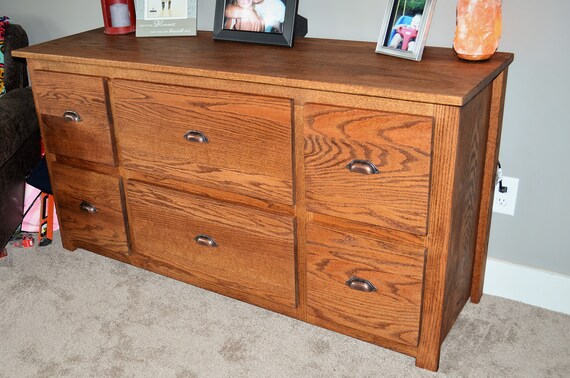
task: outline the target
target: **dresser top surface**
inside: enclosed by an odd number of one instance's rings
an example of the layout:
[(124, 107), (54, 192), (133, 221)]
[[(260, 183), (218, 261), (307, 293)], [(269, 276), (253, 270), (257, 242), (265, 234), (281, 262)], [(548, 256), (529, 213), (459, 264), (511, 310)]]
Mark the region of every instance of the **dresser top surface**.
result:
[(375, 53), (375, 43), (306, 38), (296, 38), (294, 48), (212, 40), (212, 32), (199, 32), (197, 37), (136, 38), (134, 34), (122, 35), (105, 35), (101, 28), (17, 50), (13, 55), (33, 60), (58, 61), (69, 63), (88, 64), (120, 69), (128, 68), (149, 71), (161, 72), (293, 87), (450, 105), (464, 105), (512, 62), (513, 53), (496, 53), (490, 60), (482, 62), (467, 62), (458, 59), (451, 48), (426, 47), (420, 62), (403, 59)]

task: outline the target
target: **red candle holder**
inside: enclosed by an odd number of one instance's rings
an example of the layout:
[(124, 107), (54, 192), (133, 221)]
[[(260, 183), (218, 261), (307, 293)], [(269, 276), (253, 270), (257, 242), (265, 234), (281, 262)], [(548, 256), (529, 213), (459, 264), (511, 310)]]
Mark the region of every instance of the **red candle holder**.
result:
[(105, 34), (125, 34), (135, 32), (136, 18), (134, 4), (134, 0), (101, 0), (104, 23), (104, 30)]

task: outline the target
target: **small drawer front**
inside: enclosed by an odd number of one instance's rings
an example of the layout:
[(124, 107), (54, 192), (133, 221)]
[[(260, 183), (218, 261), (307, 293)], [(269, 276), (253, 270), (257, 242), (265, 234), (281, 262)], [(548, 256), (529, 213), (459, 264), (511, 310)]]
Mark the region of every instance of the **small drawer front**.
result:
[(240, 194), (285, 204), (292, 204), (292, 152), (291, 129), (292, 109), (290, 100), (192, 88), (117, 80), (113, 82), (113, 87), (121, 160), (126, 168), (149, 174), (158, 179), (172, 179), (212, 188), (219, 188)]
[(122, 207), (121, 192), (119, 178), (104, 175), (55, 163), (51, 163), (50, 168), (50, 174), (53, 188), (58, 208), (58, 218), (62, 228), (62, 235), (72, 246), (86, 249), (123, 260), (129, 254)]
[(37, 101), (42, 122), (42, 136), (47, 150), (51, 153), (78, 158), (83, 160), (115, 166), (117, 162), (114, 154), (112, 134), (109, 119), (104, 82), (104, 78), (50, 72), (46, 71), (34, 71), (33, 78), (33, 88)]
[(308, 227), (307, 244), (307, 301), (309, 320), (316, 324), (327, 326), (339, 325), (403, 344), (416, 346), (418, 342), (424, 262), (424, 250), (420, 248), (401, 247), (373, 239), (332, 230), (310, 223)]
[(271, 214), (241, 206), (233, 205), (172, 190), (155, 187), (142, 183), (129, 181), (127, 185), (127, 197), (135, 254), (142, 254), (156, 261), (163, 262), (187, 273), (199, 287), (201, 283), (208, 288), (222, 293), (240, 298), (256, 304), (256, 297), (294, 308), (296, 304), (293, 221), (290, 217)]
[(432, 118), (367, 110), (309, 104), (304, 107), (306, 125), (305, 130), (305, 155), (307, 207), (309, 211), (377, 225), (422, 235), (426, 233), (430, 174), (432, 127)]

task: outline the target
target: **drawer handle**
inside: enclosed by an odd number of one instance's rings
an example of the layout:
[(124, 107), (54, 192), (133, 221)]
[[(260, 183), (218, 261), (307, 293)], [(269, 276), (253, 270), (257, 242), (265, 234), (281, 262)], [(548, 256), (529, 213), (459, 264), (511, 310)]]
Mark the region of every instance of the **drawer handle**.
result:
[(346, 280), (346, 285), (350, 288), (354, 290), (365, 292), (376, 292), (377, 290), (375, 286), (370, 282), (367, 280), (356, 277), (351, 277), (347, 282)]
[(66, 121), (81, 122), (82, 120), (81, 116), (76, 112), (72, 110), (68, 110), (64, 112), (63, 116)]
[(190, 142), (201, 143), (208, 143), (208, 138), (201, 132), (193, 130), (189, 130), (184, 136), (185, 139)]
[(97, 213), (97, 208), (88, 202), (86, 201), (82, 201), (80, 205), (81, 212), (82, 211), (90, 214), (94, 214)]
[(369, 175), (376, 174), (380, 173), (379, 172), (379, 171), (375, 165), (371, 162), (367, 160), (352, 160), (346, 167), (351, 172)]
[(218, 246), (217, 242), (211, 237), (207, 235), (202, 234), (198, 234), (194, 239), (196, 243), (200, 245), (214, 248)]

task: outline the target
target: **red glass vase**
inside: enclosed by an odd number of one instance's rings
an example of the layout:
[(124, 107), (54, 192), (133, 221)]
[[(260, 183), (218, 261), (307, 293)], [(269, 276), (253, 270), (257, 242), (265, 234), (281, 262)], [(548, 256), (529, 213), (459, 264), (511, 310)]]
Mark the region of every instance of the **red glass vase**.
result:
[(125, 34), (134, 32), (136, 19), (134, 4), (134, 0), (101, 0), (104, 23), (104, 30), (105, 34)]

